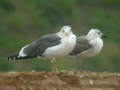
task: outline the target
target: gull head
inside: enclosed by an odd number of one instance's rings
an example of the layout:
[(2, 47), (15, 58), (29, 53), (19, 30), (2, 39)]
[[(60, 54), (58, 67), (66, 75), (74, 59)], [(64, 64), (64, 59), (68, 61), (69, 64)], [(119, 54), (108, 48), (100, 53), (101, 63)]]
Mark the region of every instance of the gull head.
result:
[(71, 26), (66, 25), (68, 26), (63, 26), (60, 31), (61, 35), (62, 33), (63, 35), (68, 37), (69, 36), (72, 34)]
[(105, 37), (103, 38), (107, 37), (98, 29), (92, 29), (88, 32), (87, 36), (91, 37), (92, 38), (98, 38)]

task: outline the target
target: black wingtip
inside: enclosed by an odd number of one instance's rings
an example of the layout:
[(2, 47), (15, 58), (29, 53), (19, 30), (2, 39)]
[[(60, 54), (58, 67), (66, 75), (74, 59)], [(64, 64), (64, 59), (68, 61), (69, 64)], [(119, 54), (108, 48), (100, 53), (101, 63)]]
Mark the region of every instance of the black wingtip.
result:
[(12, 55), (14, 56), (10, 56), (9, 55), (8, 60), (18, 60), (19, 59), (18, 55)]

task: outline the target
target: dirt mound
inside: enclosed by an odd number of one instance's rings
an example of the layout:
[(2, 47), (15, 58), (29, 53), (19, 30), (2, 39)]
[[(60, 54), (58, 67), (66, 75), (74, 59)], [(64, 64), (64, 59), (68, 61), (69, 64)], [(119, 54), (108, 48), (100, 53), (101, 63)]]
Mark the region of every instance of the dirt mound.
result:
[(120, 90), (120, 74), (116, 73), (105, 73), (107, 72), (101, 73), (82, 73), (75, 71), (70, 71), (68, 72), (53, 73), (51, 72), (14, 72), (4, 73), (0, 73), (0, 90), (82, 90), (96, 90), (100, 89), (105, 90)]

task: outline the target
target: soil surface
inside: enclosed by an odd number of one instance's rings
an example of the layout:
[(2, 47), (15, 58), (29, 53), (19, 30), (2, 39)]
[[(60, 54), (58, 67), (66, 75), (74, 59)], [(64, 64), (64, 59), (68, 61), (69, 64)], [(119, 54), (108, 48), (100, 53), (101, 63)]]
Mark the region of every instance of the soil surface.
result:
[(0, 90), (120, 90), (120, 74), (118, 73), (106, 73), (108, 72), (99, 73), (95, 72), (83, 73), (76, 71), (67, 71), (57, 73), (49, 72), (38, 72), (32, 71), (34, 72), (16, 72), (0, 73)]

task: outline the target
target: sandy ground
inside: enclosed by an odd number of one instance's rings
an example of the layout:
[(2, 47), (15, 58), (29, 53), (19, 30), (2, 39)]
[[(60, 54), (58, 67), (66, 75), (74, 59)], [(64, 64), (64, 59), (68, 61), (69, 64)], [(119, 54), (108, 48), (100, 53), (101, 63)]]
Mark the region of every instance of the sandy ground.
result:
[(120, 90), (120, 74), (118, 73), (109, 73), (105, 72), (101, 73), (92, 72), (88, 73), (81, 73), (77, 71), (70, 71), (57, 73), (47, 72), (38, 72), (32, 71), (34, 72), (16, 72), (0, 73), (0, 90)]

